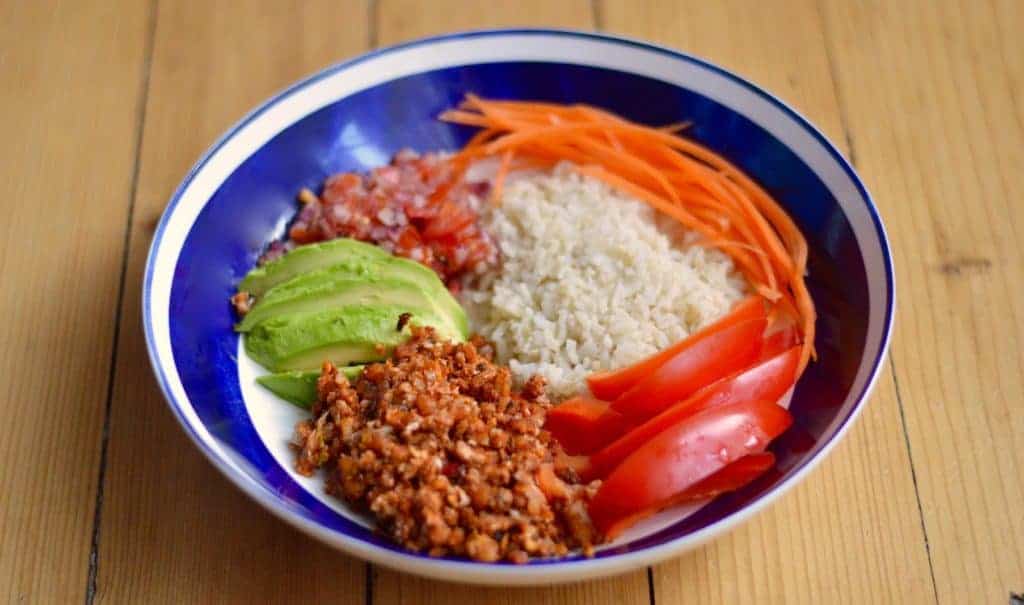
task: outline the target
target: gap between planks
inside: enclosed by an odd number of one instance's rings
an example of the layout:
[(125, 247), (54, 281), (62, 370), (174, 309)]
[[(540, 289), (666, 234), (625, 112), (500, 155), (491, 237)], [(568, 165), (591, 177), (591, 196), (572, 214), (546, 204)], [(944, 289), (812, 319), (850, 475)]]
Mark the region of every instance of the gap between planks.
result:
[[(934, 600), (937, 605), (939, 602), (938, 591), (930, 545), (924, 515), (914, 458), (908, 430), (904, 405), (900, 389), (897, 368), (891, 344), (892, 334), (890, 332), (890, 345), (888, 351), (888, 363), (892, 378), (903, 437), (909, 463), (922, 536), (925, 548)], [(854, 139), (850, 130), (845, 97), (839, 80), (840, 75), (833, 56), (831, 33), (821, 6), (821, 0), (815, 3), (824, 43), (824, 50), (839, 111), (839, 121), (846, 143), (849, 162), (857, 170), (858, 166)]]
[(120, 263), (112, 346), (110, 355), (101, 439), (100, 455), (87, 575), (87, 581), (84, 599), (86, 605), (93, 605), (97, 588), (101, 521), (111, 421), (112, 401), (124, 300), (128, 259), (141, 159), (141, 153), (149, 90), (151, 68), (158, 14), (158, 0), (150, 0), (139, 88), (136, 92), (137, 104), (135, 126), (134, 156), (128, 199), (128, 208), (122, 240), (122, 257)]

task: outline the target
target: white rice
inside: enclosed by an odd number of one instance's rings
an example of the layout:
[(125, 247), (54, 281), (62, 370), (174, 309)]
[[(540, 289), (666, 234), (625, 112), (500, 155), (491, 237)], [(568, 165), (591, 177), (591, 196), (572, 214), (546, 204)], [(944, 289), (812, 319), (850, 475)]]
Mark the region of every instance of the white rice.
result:
[(586, 390), (585, 377), (591, 372), (623, 367), (664, 348), (725, 314), (744, 295), (746, 286), (726, 255), (699, 245), (685, 246), (687, 235), (678, 231), (670, 237), (667, 222), (643, 203), (617, 193), (597, 180), (580, 176), (563, 166), (551, 173), (508, 182), (499, 205), (484, 218), (502, 251), (502, 267), (486, 273), (464, 290), (462, 299), (475, 329), (495, 344), (499, 360), (508, 364), (519, 382), (537, 372), (547, 378), (550, 396), (560, 399)]

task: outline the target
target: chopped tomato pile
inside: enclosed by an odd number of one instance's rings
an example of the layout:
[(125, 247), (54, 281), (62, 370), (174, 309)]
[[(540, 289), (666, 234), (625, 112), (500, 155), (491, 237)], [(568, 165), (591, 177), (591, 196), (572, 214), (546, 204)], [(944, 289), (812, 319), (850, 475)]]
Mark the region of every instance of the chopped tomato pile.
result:
[(789, 412), (777, 403), (797, 380), (802, 348), (794, 326), (769, 319), (764, 299), (758, 295), (741, 303), (725, 318), (667, 349), (624, 369), (590, 375), (587, 383), (596, 398), (576, 397), (549, 410), (545, 426), (565, 449), (582, 480), (604, 480), (588, 508), (595, 527), (611, 540), (635, 522), (671, 505), (707, 499), (743, 487), (773, 466), (775, 457), (764, 449), (793, 423)]
[(451, 289), (463, 275), (496, 262), (497, 254), (495, 244), (479, 224), (478, 206), (489, 191), (488, 182), (468, 182), (454, 174), (450, 162), (437, 154), (419, 155), (407, 149), (396, 154), (390, 164), (373, 169), (368, 174), (340, 173), (327, 178), (319, 197), (306, 189), (299, 195), (304, 206), (289, 231), (290, 242), (271, 248), (267, 255), (273, 257), (292, 245), (305, 244), (341, 237), (348, 237), (374, 243), (395, 254), (415, 260), (435, 270)]

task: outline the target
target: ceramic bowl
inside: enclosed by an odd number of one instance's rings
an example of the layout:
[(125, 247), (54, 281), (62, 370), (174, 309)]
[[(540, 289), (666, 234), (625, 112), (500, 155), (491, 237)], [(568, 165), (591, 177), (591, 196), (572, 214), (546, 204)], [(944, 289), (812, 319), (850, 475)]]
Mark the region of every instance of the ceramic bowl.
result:
[[(694, 57), (645, 43), (589, 33), (545, 30), (475, 31), (422, 40), (376, 51), (328, 68), (282, 91), (244, 117), (203, 155), (173, 194), (153, 239), (145, 273), (143, 305), (145, 332), (155, 375), (177, 419), (201, 451), (232, 483), (284, 521), (347, 553), (397, 570), (455, 581), (508, 585), (555, 583), (620, 573), (680, 554), (741, 524), (800, 481), (829, 453), (860, 412), (884, 361), (893, 319), (894, 281), (889, 245), (875, 206), (851, 166), (819, 130), (779, 99), (726, 70)], [(810, 250), (808, 283), (818, 310), (817, 360), (801, 378), (791, 401), (796, 424), (770, 447), (779, 460), (776, 469), (743, 489), (721, 497), (698, 510), (671, 509), (642, 524), (591, 558), (572, 556), (522, 565), (481, 563), (408, 553), (374, 533), (367, 521), (323, 493), (322, 480), (303, 478), (292, 471), (294, 453), (285, 445), (301, 412), (254, 386), (253, 377), (262, 370), (243, 355), (228, 298), (269, 242), (281, 236), (296, 210), (295, 193), (302, 187), (316, 188), (333, 172), (365, 170), (386, 162), (398, 149), (455, 150), (471, 135), (468, 129), (438, 122), (437, 113), (457, 103), (468, 91), (487, 97), (590, 103), (650, 125), (692, 121), (688, 135), (730, 159), (761, 183), (787, 209), (808, 239)]]

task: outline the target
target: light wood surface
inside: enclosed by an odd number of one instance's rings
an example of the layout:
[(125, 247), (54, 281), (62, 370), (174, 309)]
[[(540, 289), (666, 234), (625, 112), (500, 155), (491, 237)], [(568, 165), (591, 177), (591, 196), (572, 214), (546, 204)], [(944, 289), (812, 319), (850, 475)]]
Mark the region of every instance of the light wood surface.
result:
[(0, 598), (19, 603), (60, 603), (81, 601), (87, 585), (113, 342), (117, 331), (125, 225), (133, 180), (147, 24), (146, 5), (127, 5), (116, 11), (103, 0), (50, 5), (14, 2), (0, 5), (0, 178), (6, 187), (0, 206), (0, 413), (2, 466), (0, 470)]
[[(317, 602), (364, 603), (1006, 603), (1011, 591), (1024, 592), (1024, 249), (1024, 5), (1016, 0), (864, 2), (789, 0), (771, 3), (597, 0), (476, 3), (397, 0), (278, 2), (172, 0), (28, 3), (0, 0), (0, 172), (9, 190), (0, 203), (0, 395), (0, 453), (0, 602), (200, 603)], [(151, 233), (171, 191), (204, 148), (252, 106), (297, 78), (370, 48), (447, 30), (517, 25), (595, 28), (650, 40), (710, 59), (764, 86), (806, 115), (851, 157), (879, 204), (896, 256), (899, 310), (891, 359), (862, 418), (831, 456), (802, 484), (748, 524), (703, 548), (650, 570), (590, 583), (543, 589), (499, 590), (455, 586), (378, 569), (325, 548), (265, 513), (222, 478), (196, 451), (168, 412), (148, 367), (139, 316), (140, 276)]]
[[(895, 250), (901, 311), (891, 357), (897, 373), (939, 602), (946, 603), (1003, 603), (1010, 588), (1024, 592), (1024, 392), (1021, 351), (1024, 343), (1024, 187), (1024, 48), (1022, 3), (923, 2), (865, 7), (835, 0), (824, 8), (824, 21), (838, 75), (837, 84), (860, 167), (881, 205)], [(899, 116), (881, 122), (878, 116)]]

